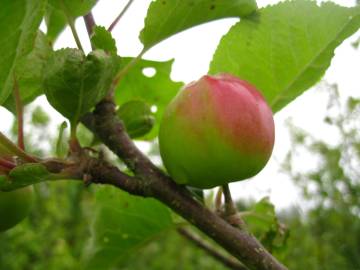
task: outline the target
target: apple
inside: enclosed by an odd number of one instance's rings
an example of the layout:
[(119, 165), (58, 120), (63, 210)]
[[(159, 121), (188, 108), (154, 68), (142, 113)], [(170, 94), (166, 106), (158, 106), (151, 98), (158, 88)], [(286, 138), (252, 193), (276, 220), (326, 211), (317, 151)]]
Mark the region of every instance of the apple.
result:
[(229, 74), (219, 74), (214, 76), (206, 75), (199, 80), (191, 83), (184, 87), (170, 103), (164, 113), (159, 132), (159, 140), (160, 152), (164, 165), (168, 172), (177, 183), (205, 189), (214, 187), (249, 178), (257, 174), (265, 166), (271, 155), (274, 143), (274, 123), (272, 111), (259, 91), (249, 83)]
[(29, 213), (33, 200), (33, 186), (29, 186), (23, 188), (11, 191), (0, 191), (0, 232), (5, 231), (13, 227), (22, 221)]

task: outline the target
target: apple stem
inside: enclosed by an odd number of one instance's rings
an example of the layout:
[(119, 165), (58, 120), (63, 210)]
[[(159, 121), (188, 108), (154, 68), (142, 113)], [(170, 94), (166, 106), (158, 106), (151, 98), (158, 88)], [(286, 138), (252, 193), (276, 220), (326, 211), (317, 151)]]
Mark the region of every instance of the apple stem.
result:
[(215, 203), (215, 209), (216, 213), (221, 214), (222, 198), (223, 191), (222, 187), (219, 187), (217, 193), (216, 192)]
[(225, 205), (225, 212), (227, 216), (233, 215), (237, 213), (237, 210), (232, 198), (229, 186), (230, 185), (226, 184), (222, 186), (222, 191), (224, 195)]
[(228, 184), (226, 184), (222, 186), (222, 193), (224, 194), (225, 218), (232, 226), (237, 227), (243, 231), (246, 227), (245, 223), (242, 219), (238, 212), (237, 208), (232, 198), (230, 189)]

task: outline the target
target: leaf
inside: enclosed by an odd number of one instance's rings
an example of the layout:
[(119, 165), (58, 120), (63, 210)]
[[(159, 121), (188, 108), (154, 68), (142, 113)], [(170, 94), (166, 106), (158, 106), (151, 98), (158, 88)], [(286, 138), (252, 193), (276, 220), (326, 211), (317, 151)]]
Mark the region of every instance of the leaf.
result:
[(74, 19), (80, 16), (83, 16), (90, 12), (93, 7), (97, 2), (97, 0), (49, 0), (48, 3), (45, 16), (45, 20), (47, 27), (47, 36), (53, 43), (65, 27), (67, 23), (67, 19), (63, 10), (64, 6), (65, 7), (70, 16)]
[(21, 159), (23, 160), (21, 161), (26, 161), (33, 160), (33, 158), (31, 157), (25, 152), (21, 149), (9, 139), (1, 132), (0, 133), (0, 157), (15, 157), (15, 156)]
[(13, 152), (19, 149), (18, 148), (18, 147), (9, 140), (4, 134), (0, 132), (0, 157), (11, 157), (17, 155)]
[(265, 197), (255, 204), (252, 207), (249, 211), (243, 213), (243, 218), (249, 229), (266, 247), (267, 249), (271, 250), (278, 247), (283, 246), (288, 236), (288, 232), (284, 226), (280, 224), (276, 216), (275, 209), (274, 205), (270, 202), (268, 197)]
[(234, 0), (230, 1), (218, 0), (156, 0), (151, 3), (145, 21), (145, 25), (140, 34), (140, 39), (146, 49), (147, 49), (167, 38), (186, 29), (211, 21), (229, 17), (243, 17), (248, 15), (255, 11), (257, 7), (255, 0)]
[(58, 9), (54, 7), (49, 3), (48, 3), (45, 16), (45, 22), (47, 27), (47, 31), (46, 34), (49, 39), (53, 44), (59, 35), (65, 28), (67, 23), (67, 20), (65, 15), (61, 9)]
[(164, 205), (154, 199), (137, 197), (111, 187), (97, 187), (96, 194), (96, 212), (92, 227), (92, 234), (90, 243), (85, 251), (83, 259), (84, 269), (90, 270), (95, 269), (109, 269), (116, 264), (127, 259), (128, 255), (147, 242), (167, 230), (173, 228), (170, 212)]
[(14, 190), (38, 183), (47, 181), (64, 180), (71, 180), (68, 174), (64, 173), (50, 173), (47, 169), (43, 164), (39, 163), (23, 163), (25, 164), (18, 165), (9, 172), (8, 175), (0, 175), (0, 190), (5, 191), (9, 191)]
[[(35, 40), (35, 44), (33, 50), (27, 55), (19, 60), (14, 72), (19, 85), (20, 94), (22, 103), (25, 104), (29, 103), (39, 96), (39, 95), (43, 94), (42, 81), (45, 63), (47, 62), (49, 56), (52, 51), (49, 41), (43, 33), (39, 31)], [(14, 113), (16, 110), (15, 105), (15, 101), (12, 94), (10, 95), (3, 106), (5, 107)]]
[(45, 166), (41, 164), (37, 163), (28, 163), (21, 165), (19, 165), (10, 171), (9, 175), (0, 177), (0, 190), (4, 191), (8, 191), (15, 190), (20, 188), (52, 179), (52, 174), (48, 172)]
[(249, 211), (250, 214), (244, 216), (244, 219), (247, 224), (250, 228), (252, 232), (260, 232), (264, 233), (272, 229), (272, 227), (276, 225), (277, 221), (275, 211), (274, 205), (270, 202), (268, 197), (265, 197), (254, 205)]
[(117, 50), (115, 41), (112, 36), (110, 32), (105, 29), (107, 28), (100, 26), (96, 26), (94, 29), (94, 33), (92, 37), (91, 36), (91, 41), (95, 48), (104, 50), (106, 52), (111, 53), (116, 55), (117, 54)]
[(132, 100), (122, 104), (116, 113), (122, 121), (130, 138), (138, 138), (143, 136), (150, 132), (153, 127), (155, 119), (154, 120), (153, 114), (149, 105), (143, 101), (137, 100)]
[(88, 111), (108, 93), (114, 75), (117, 70), (117, 59), (107, 55), (104, 51), (98, 50), (92, 52), (86, 57), (80, 50), (67, 48), (55, 51), (48, 61), (44, 76), (44, 88), (47, 99), (52, 106), (63, 115), (70, 120), (72, 124), (77, 123), (81, 116)]
[(33, 110), (31, 118), (31, 124), (35, 126), (36, 127), (43, 127), (45, 128), (50, 122), (50, 118), (48, 114), (39, 106), (35, 106), (37, 107)]
[(17, 1), (7, 0), (2, 0), (0, 6), (0, 42), (2, 49), (0, 56), (0, 105), (4, 103), (12, 92), (14, 80), (13, 71), (17, 65), (18, 61), (30, 53), (34, 46), (34, 41), (36, 37), (38, 28), (42, 19), (45, 7), (45, 0), (21, 0)]
[(326, 2), (319, 6), (314, 1), (300, 0), (281, 2), (280, 4), (261, 9), (258, 15), (241, 21), (234, 26), (230, 30), (222, 39), (216, 51), (210, 67), (210, 73), (228, 72), (248, 81), (260, 89), (273, 110), (277, 112), (319, 80), (329, 66), (336, 47), (360, 27), (360, 8), (345, 8), (330, 2)]
[[(177, 93), (183, 84), (179, 82), (172, 81), (170, 77), (171, 68), (173, 60), (162, 62), (144, 60), (140, 60), (121, 80), (115, 92), (116, 104), (121, 105), (132, 100), (142, 100), (150, 106), (155, 106), (151, 109), (157, 109), (154, 113), (155, 119), (155, 124), (151, 132), (146, 135), (145, 139), (151, 139), (157, 136), (159, 127), (159, 124), (163, 114), (165, 107)], [(155, 75), (149, 76), (144, 75), (144, 71), (151, 71), (155, 72)], [(123, 64), (125, 65), (133, 59), (131, 58), (122, 58)]]

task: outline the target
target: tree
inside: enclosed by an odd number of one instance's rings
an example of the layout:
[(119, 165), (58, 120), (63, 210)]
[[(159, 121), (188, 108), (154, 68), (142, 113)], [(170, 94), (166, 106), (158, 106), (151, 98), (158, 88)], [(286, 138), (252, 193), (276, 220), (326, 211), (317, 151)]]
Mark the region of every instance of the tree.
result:
[[(230, 1), (225, 3), (213, 1), (153, 1), (149, 7), (140, 39), (143, 45), (142, 51), (135, 58), (118, 55), (111, 31), (132, 2), (130, 1), (108, 29), (97, 25), (90, 11), (97, 1), (49, 1), (2, 1), (0, 15), (1, 43), (5, 49), (1, 55), (0, 84), (0, 104), (17, 116), (17, 145), (0, 132), (0, 187), (3, 192), (30, 185), (42, 187), (44, 181), (55, 182), (59, 180), (80, 180), (87, 186), (91, 184), (94, 194), (93, 212), (89, 213), (93, 220), (91, 241), (82, 252), (81, 267), (88, 269), (109, 269), (127, 257), (137, 247), (149, 241), (164, 231), (178, 228), (179, 224), (191, 224), (235, 257), (238, 261), (219, 255), (212, 245), (201, 245), (202, 241), (183, 228), (182, 233), (224, 263), (235, 262), (237, 269), (286, 269), (266, 248), (274, 250), (276, 236), (281, 234), (281, 226), (277, 223), (272, 206), (264, 199), (249, 212), (257, 215), (237, 214), (228, 186), (224, 184), (215, 201), (216, 211), (212, 210), (202, 198), (203, 191), (177, 184), (165, 172), (136, 147), (127, 130), (126, 121), (118, 117), (117, 107), (137, 99), (156, 109), (153, 113), (154, 127), (140, 139), (147, 140), (156, 139), (164, 108), (177, 93), (183, 84), (170, 80), (171, 61), (160, 62), (143, 59), (143, 54), (162, 41), (180, 32), (200, 24), (228, 17), (242, 18), (222, 39), (216, 50), (208, 74), (231, 73), (259, 88), (275, 114), (319, 80), (329, 66), (336, 47), (360, 27), (359, 8), (345, 8), (329, 2), (318, 5), (314, 2), (303, 0), (290, 1), (258, 9), (255, 0)], [(67, 154), (63, 155), (64, 124), (60, 129), (53, 155), (46, 159), (42, 152), (35, 154), (25, 148), (23, 126), (23, 106), (30, 103), (37, 97), (44, 94), (51, 105), (67, 119), (70, 126)], [(80, 247), (74, 244), (78, 224), (83, 229), (86, 224), (63, 217), (61, 211), (54, 215), (74, 229), (65, 232), (66, 252), (79, 254)], [(51, 46), (65, 25), (70, 26), (78, 48), (68, 48), (55, 51)], [(84, 16), (93, 51), (86, 55), (74, 24), (75, 18)], [(156, 74), (150, 78), (143, 75), (143, 70), (149, 67), (156, 69)], [(101, 148), (106, 145), (118, 158), (109, 158)], [(72, 202), (79, 203), (82, 188), (77, 187)], [(47, 26), (46, 34), (38, 30), (43, 17)], [(90, 141), (82, 140), (80, 134), (93, 134)], [(76, 186), (66, 181), (65, 188)], [(261, 244), (254, 235), (260, 236)], [(73, 263), (69, 255), (69, 266)], [(220, 203), (223, 196), (225, 204)]]

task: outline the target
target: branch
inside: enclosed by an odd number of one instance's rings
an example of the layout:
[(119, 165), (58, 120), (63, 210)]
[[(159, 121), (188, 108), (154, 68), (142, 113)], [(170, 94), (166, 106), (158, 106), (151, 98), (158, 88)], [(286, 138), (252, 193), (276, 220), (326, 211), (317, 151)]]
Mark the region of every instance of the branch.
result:
[[(82, 119), (83, 124), (98, 136), (118, 157), (124, 161), (128, 168), (136, 174), (145, 175), (149, 173), (153, 174), (153, 169), (156, 168), (137, 148), (126, 132), (122, 123), (117, 119), (114, 104), (108, 101), (102, 101), (96, 108), (94, 114), (90, 113), (86, 114)], [(107, 137), (111, 135), (111, 138)]]
[(87, 156), (80, 158), (80, 162), (69, 164), (62, 160), (50, 159), (40, 163), (45, 166), (48, 171), (54, 173), (60, 173), (64, 175), (69, 179), (82, 180), (87, 184), (93, 183), (100, 184), (108, 184), (114, 186), (134, 195), (144, 196), (144, 186), (141, 180), (135, 177), (126, 174), (122, 172), (116, 167), (111, 165), (105, 161)]
[(122, 123), (117, 118), (115, 112), (115, 104), (109, 101), (102, 101), (97, 105), (95, 110), (92, 114), (88, 114), (82, 119), (83, 123), (99, 137), (114, 153), (118, 155), (143, 183), (143, 191), (145, 196), (153, 197), (162, 202), (214, 240), (232, 255), (237, 258), (250, 269), (265, 270), (285, 270), (286, 268), (281, 264), (260, 244), (256, 238), (245, 231), (242, 231), (232, 226), (223, 219), (196, 201), (185, 187), (177, 185), (171, 178), (166, 175), (149, 160), (133, 143), (125, 131)]
[(110, 32), (111, 32), (116, 25), (128, 9), (133, 2), (133, 0), (129, 0), (125, 7), (123, 9), (111, 24), (107, 30)]
[(219, 252), (206, 242), (202, 239), (189, 231), (183, 228), (179, 228), (178, 231), (182, 236), (189, 240), (197, 246), (205, 251), (214, 258), (222, 263), (227, 267), (234, 270), (249, 270), (245, 266), (237, 261), (230, 257), (226, 256)]
[(106, 163), (102, 163), (97, 161), (92, 164), (87, 172), (92, 178), (91, 182), (101, 184), (109, 184), (126, 191), (131, 194), (136, 195), (145, 196), (144, 187), (142, 181), (134, 177), (132, 177), (122, 172), (117, 168), (113, 166)]

